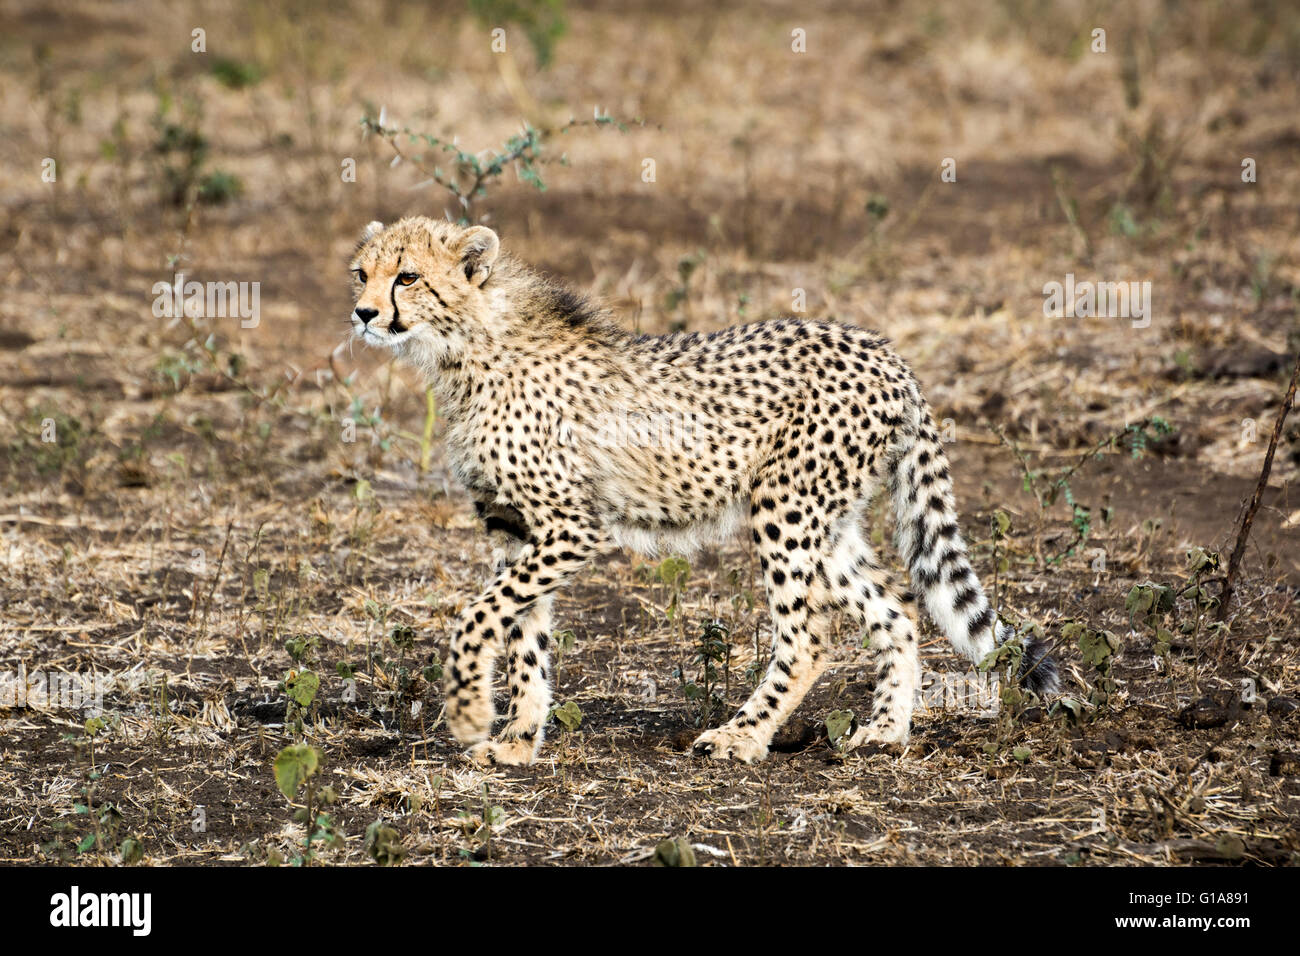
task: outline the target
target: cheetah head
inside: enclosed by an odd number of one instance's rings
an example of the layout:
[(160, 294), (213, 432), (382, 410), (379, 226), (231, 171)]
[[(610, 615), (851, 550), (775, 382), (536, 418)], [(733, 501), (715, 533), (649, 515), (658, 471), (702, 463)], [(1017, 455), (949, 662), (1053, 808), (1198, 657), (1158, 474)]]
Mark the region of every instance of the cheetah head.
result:
[(499, 239), (492, 230), (481, 226), (467, 227), (423, 217), (409, 217), (389, 226), (372, 221), (364, 231), (350, 264), (356, 302), (351, 318), (354, 335), (369, 344), (386, 347), (419, 361), (435, 364), (466, 349), (482, 332), (490, 314), (490, 290), (485, 288), (499, 253)]

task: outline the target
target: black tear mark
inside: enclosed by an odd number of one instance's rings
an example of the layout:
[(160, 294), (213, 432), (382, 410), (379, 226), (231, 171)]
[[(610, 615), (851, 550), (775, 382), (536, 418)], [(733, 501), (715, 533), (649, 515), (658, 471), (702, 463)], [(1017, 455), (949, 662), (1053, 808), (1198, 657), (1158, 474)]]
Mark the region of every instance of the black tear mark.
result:
[[(393, 308), (393, 318), (389, 327), (390, 332), (396, 334), (406, 331), (406, 328), (400, 319), (400, 311), (397, 304), (396, 297), (396, 290), (398, 283), (397, 278), (395, 277), (390, 288), (390, 298)], [(399, 276), (401, 266), (399, 261)]]

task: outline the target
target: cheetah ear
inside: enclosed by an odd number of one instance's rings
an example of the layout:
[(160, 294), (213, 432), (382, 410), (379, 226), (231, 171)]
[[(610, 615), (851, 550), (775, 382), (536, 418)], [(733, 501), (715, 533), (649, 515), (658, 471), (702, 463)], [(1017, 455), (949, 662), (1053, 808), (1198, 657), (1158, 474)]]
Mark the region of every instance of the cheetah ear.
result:
[(379, 221), (371, 221), (365, 228), (362, 233), (359, 240), (359, 246), (368, 242), (384, 230), (384, 224)]
[(461, 267), (468, 281), (477, 286), (482, 286), (488, 278), (499, 251), (499, 239), (495, 232), (487, 227), (476, 226), (466, 230), (462, 235), (458, 249)]

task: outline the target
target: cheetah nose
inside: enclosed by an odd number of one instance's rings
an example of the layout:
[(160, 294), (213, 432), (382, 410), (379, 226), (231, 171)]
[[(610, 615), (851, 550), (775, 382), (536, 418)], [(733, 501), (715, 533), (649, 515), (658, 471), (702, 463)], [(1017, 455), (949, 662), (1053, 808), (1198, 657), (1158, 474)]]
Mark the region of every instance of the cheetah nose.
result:
[(378, 310), (374, 308), (367, 308), (357, 307), (354, 311), (356, 317), (366, 324), (378, 314)]

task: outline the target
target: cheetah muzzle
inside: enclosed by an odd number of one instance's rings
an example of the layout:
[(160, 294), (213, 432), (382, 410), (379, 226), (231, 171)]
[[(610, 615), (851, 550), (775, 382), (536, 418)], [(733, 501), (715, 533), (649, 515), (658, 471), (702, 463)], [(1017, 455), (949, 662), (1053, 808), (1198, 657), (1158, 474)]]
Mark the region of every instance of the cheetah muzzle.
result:
[[(450, 468), (468, 492), (493, 541), (495, 576), (459, 617), (445, 669), (445, 715), (449, 729), (479, 763), (529, 764), (538, 754), (550, 705), (548, 651), (553, 595), (592, 558), (619, 545), (652, 554), (684, 552), (748, 525), (765, 579), (774, 633), (769, 665), (755, 691), (726, 724), (698, 735), (696, 754), (752, 762), (765, 758), (772, 739), (831, 661), (832, 617), (845, 613), (866, 633), (877, 671), (871, 712), (850, 731), (847, 747), (906, 743), (921, 673), (911, 594), (896, 586), (863, 535), (864, 513), (878, 487), (887, 486), (896, 520), (896, 543), (921, 604), (958, 651), (977, 664), (1004, 638), (970, 563), (958, 526), (947, 460), (930, 410), (908, 367), (877, 333), (828, 321), (781, 319), (710, 332), (635, 337), (613, 325), (585, 301), (503, 253), (494, 231), (418, 217), (366, 227), (351, 264), (356, 300), (351, 322), (359, 339), (391, 350), (421, 370), (433, 387), (444, 422)], [(1057, 669), (1042, 647), (1031, 643), (1023, 656), (1024, 684), (1040, 694), (1057, 689)], [(494, 735), (493, 675), (504, 656), (509, 709)]]

